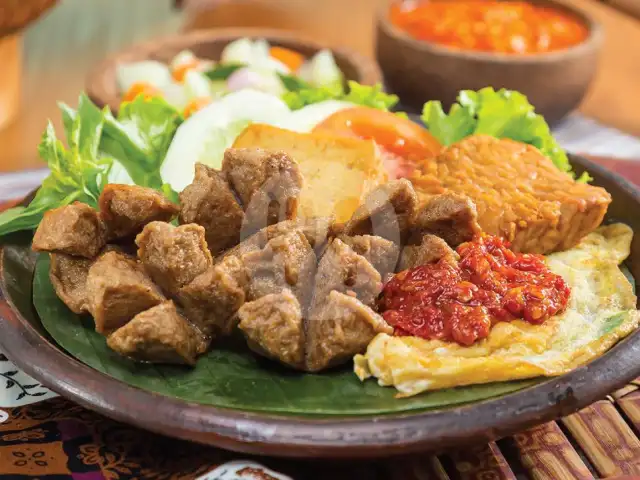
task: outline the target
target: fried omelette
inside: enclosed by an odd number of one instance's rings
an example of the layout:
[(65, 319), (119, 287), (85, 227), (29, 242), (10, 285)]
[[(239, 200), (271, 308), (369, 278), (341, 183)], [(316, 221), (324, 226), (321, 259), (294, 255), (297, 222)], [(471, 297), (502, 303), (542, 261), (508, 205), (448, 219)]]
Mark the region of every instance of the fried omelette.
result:
[(355, 372), (361, 380), (373, 376), (381, 386), (393, 385), (404, 396), (414, 395), (423, 391), (474, 384), (563, 374), (596, 358), (638, 327), (640, 316), (632, 286), (618, 266), (628, 257), (633, 233), (630, 227), (621, 223), (600, 228), (588, 235), (575, 248), (549, 255), (546, 262), (551, 271), (561, 276), (571, 288), (571, 295), (566, 311), (547, 320), (543, 324), (535, 325), (522, 320), (496, 323), (486, 338), (469, 347), (439, 340), (427, 340), (418, 337), (378, 334), (368, 346), (366, 354), (354, 357)]

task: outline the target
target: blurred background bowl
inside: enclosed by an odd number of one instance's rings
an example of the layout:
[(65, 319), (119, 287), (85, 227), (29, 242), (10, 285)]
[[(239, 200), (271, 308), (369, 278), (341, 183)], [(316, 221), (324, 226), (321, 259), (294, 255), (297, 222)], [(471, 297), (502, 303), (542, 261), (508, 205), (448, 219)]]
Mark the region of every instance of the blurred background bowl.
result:
[[(295, 33), (272, 29), (256, 28), (229, 28), (204, 31), (197, 31), (159, 39), (124, 50), (111, 56), (96, 66), (88, 76), (86, 82), (86, 89), (90, 98), (101, 107), (107, 105), (114, 111), (118, 110), (122, 94), (117, 87), (116, 72), (118, 64), (147, 60), (155, 60), (167, 63), (182, 50), (190, 50), (198, 57), (218, 61), (226, 45), (239, 38), (265, 39), (272, 45), (292, 49), (308, 57), (326, 47), (320, 43), (303, 37)], [(381, 72), (375, 62), (347, 49), (339, 48), (331, 49), (338, 66), (344, 74), (347, 80), (354, 80), (360, 83), (371, 85), (382, 82)]]
[(20, 106), (23, 65), (22, 42), (22, 30), (41, 16), (56, 4), (58, 0), (0, 0), (0, 130), (8, 125), (16, 116)]
[(531, 55), (505, 54), (459, 50), (416, 39), (393, 25), (389, 18), (389, 10), (395, 1), (391, 1), (378, 12), (376, 54), (388, 89), (400, 96), (403, 106), (419, 112), (427, 100), (440, 100), (447, 109), (454, 102), (459, 91), (465, 89), (477, 90), (487, 86), (517, 90), (525, 94), (536, 108), (536, 112), (542, 114), (550, 124), (555, 124), (578, 106), (585, 95), (595, 75), (603, 34), (600, 25), (587, 13), (555, 0), (536, 0), (531, 3), (551, 6), (573, 14), (588, 26), (589, 34), (585, 42), (563, 50)]
[(15, 33), (22, 29), (37, 19), (44, 13), (56, 4), (58, 0), (2, 0), (0, 3), (0, 37), (10, 35)]

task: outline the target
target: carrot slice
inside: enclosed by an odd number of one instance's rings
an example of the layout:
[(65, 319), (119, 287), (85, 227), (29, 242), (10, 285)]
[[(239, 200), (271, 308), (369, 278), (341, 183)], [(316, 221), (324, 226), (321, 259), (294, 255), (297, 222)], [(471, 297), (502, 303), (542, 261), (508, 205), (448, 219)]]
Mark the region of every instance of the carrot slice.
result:
[(207, 105), (213, 100), (209, 97), (198, 97), (189, 102), (183, 111), (183, 115), (185, 119), (189, 117), (193, 114)]
[(279, 61), (286, 65), (291, 71), (297, 71), (301, 67), (305, 60), (305, 57), (301, 54), (295, 51), (282, 47), (275, 46), (270, 48), (269, 55)]
[(137, 82), (132, 84), (128, 91), (124, 95), (122, 99), (123, 102), (128, 101), (133, 101), (137, 96), (142, 95), (147, 99), (158, 96), (161, 96), (161, 92), (156, 88), (149, 84), (145, 82)]
[(195, 59), (182, 63), (172, 70), (172, 75), (175, 81), (179, 83), (182, 83), (187, 72), (194, 69), (198, 68), (200, 64), (200, 60), (193, 58)]

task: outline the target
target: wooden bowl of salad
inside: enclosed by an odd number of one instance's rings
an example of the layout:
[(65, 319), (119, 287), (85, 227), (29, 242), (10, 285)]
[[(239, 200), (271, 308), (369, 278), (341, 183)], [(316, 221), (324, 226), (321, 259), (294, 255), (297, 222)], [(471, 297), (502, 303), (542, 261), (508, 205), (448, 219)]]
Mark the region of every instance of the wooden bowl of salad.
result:
[(556, 0), (517, 1), (513, 2), (460, 0), (453, 1), (437, 0), (407, 4), (395, 0), (389, 2), (380, 10), (377, 21), (377, 57), (388, 87), (401, 98), (406, 107), (417, 110), (428, 100), (440, 100), (446, 109), (453, 104), (460, 90), (478, 90), (484, 87), (505, 88), (522, 92), (551, 125), (556, 123), (579, 105), (594, 78), (603, 33), (599, 24), (585, 12)]
[(346, 49), (327, 49), (315, 41), (303, 38), (296, 34), (277, 30), (256, 28), (230, 28), (181, 34), (134, 46), (104, 60), (90, 72), (85, 83), (88, 95), (99, 106), (109, 106), (112, 111), (117, 111), (121, 102), (142, 93), (152, 95), (159, 94), (187, 114), (213, 98), (238, 89), (249, 87), (278, 94), (308, 85), (332, 88), (349, 80), (368, 85), (381, 84), (382, 76), (376, 63)]

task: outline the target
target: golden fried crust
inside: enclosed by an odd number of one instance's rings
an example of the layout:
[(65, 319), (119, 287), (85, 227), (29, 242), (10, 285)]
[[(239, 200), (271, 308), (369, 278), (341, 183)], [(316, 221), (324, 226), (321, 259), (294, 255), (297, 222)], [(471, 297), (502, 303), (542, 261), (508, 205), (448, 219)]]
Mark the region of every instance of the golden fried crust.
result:
[(135, 315), (162, 302), (164, 298), (159, 289), (146, 274), (140, 264), (132, 258), (115, 251), (109, 251), (98, 258), (88, 271), (86, 282), (86, 294), (88, 301), (88, 309), (94, 318), (97, 332), (106, 335), (128, 323)]
[(195, 180), (179, 194), (181, 209), (179, 216), (180, 224), (196, 223), (204, 227), (208, 248), (214, 256), (234, 246), (239, 242), (244, 216), (243, 210), (236, 200), (232, 190), (219, 172), (202, 164), (197, 163), (195, 167)]
[(106, 241), (106, 229), (96, 210), (83, 203), (75, 202), (74, 203), (53, 209), (46, 212), (35, 233), (31, 247), (35, 251), (67, 254), (91, 259), (97, 256), (104, 246)]
[(93, 260), (69, 255), (52, 253), (50, 256), (50, 270), (49, 274), (51, 282), (59, 298), (76, 314), (81, 314), (88, 311), (88, 299), (86, 289), (87, 276)]
[(479, 224), (485, 232), (503, 237), (512, 242), (512, 250), (524, 252), (545, 253), (571, 248), (583, 237), (599, 226), (611, 201), (609, 193), (602, 188), (576, 182), (567, 174), (562, 172), (535, 147), (510, 140), (477, 135), (465, 139), (451, 146), (423, 166), (421, 176), (412, 179), (417, 191), (423, 197), (450, 191), (468, 196), (476, 204)]
[(119, 353), (137, 360), (158, 363), (186, 364), (194, 367), (198, 355), (205, 351), (208, 343), (203, 335), (184, 318), (177, 310), (175, 304), (171, 301), (166, 301), (138, 314), (128, 323), (111, 334), (107, 340), (108, 346)]
[(245, 227), (255, 231), (264, 226), (295, 218), (297, 214), (298, 199), (304, 182), (297, 163), (283, 151), (269, 151), (257, 148), (236, 149), (231, 148), (226, 150), (222, 166), (222, 175), (239, 197), (246, 215), (245, 222)]
[(178, 207), (172, 203), (161, 194), (153, 189), (144, 187), (116, 184), (110, 184), (105, 187), (100, 196), (99, 205), (101, 216), (107, 227), (110, 239), (114, 239), (133, 236), (140, 232), (146, 224), (155, 221), (170, 222), (178, 213)]
[(153, 222), (146, 225), (142, 232), (136, 238), (136, 243), (138, 247), (138, 257), (150, 277), (167, 294), (171, 296), (176, 295), (180, 289), (191, 282), (199, 275), (205, 272), (212, 264), (212, 259), (205, 238), (205, 230), (202, 226), (194, 224), (187, 224), (176, 227), (168, 223), (160, 222)]

